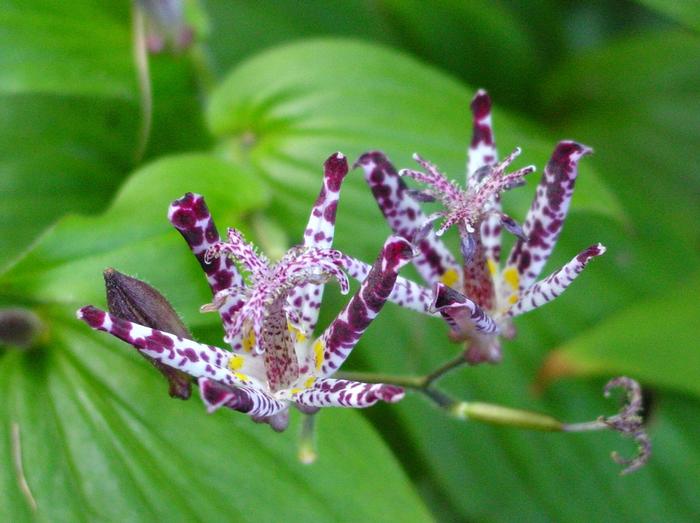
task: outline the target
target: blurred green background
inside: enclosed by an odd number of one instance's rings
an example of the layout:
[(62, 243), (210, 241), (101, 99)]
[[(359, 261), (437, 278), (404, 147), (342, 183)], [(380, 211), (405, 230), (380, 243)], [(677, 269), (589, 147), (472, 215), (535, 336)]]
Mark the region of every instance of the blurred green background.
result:
[[(0, 520), (5, 521), (398, 521), (692, 521), (700, 511), (697, 489), (700, 479), (700, 347), (694, 334), (700, 291), (700, 9), (696, 1), (448, 1), (427, 3), (410, 0), (298, 2), (216, 0), (144, 2), (5, 0), (0, 10), (0, 464)], [(602, 386), (609, 377), (624, 373), (644, 383), (654, 455), (647, 468), (621, 478), (609, 452), (634, 453), (631, 443), (612, 434), (550, 435), (453, 421), (414, 394), (395, 406), (381, 405), (363, 412), (324, 410), (318, 422), (319, 461), (308, 467), (296, 462), (297, 418), (282, 436), (232, 411), (207, 416), (199, 400), (171, 401), (157, 372), (124, 346), (76, 322), (73, 311), (88, 302), (105, 307), (101, 270), (111, 266), (152, 283), (169, 298), (198, 339), (220, 344), (220, 325), (196, 311), (209, 297), (196, 262), (164, 216), (169, 202), (189, 190), (204, 193), (220, 227), (239, 226), (267, 250), (297, 242), (319, 187), (322, 160), (338, 149), (353, 159), (368, 149), (382, 149), (402, 168), (417, 151), (459, 180), (463, 175), (470, 130), (468, 101), (480, 86), (494, 98), (495, 134), (502, 153), (521, 145), (523, 163), (543, 167), (558, 140), (571, 137), (595, 148), (595, 155), (584, 160), (570, 216), (548, 269), (555, 268), (598, 240), (609, 248), (557, 302), (517, 320), (519, 336), (507, 344), (502, 365), (460, 370), (443, 382), (454, 396), (537, 410), (574, 422), (614, 412), (616, 404), (602, 398)], [(347, 369), (424, 374), (455, 353), (442, 324), (388, 305), (349, 359)], [(344, 188), (338, 217), (337, 247), (371, 261), (389, 232), (360, 174), (354, 172)], [(163, 49), (149, 54), (149, 98), (134, 59), (135, 4), (146, 21), (151, 46), (163, 40)], [(540, 175), (534, 175), (527, 186), (506, 195), (505, 206), (512, 216), (523, 218)], [(18, 331), (9, 310), (36, 323), (25, 340), (9, 339)], [(331, 288), (321, 322), (330, 321), (345, 299)], [(180, 5), (183, 15), (158, 24), (153, 9)]]

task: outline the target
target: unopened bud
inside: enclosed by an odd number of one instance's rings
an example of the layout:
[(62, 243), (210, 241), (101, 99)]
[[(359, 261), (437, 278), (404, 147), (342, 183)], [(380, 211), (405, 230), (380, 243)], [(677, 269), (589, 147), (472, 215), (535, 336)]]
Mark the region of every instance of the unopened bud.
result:
[(27, 309), (17, 307), (15, 308), (0, 309), (0, 344), (21, 348), (29, 348), (34, 344), (44, 330), (42, 322), (35, 313)]
[[(192, 339), (192, 335), (188, 331), (168, 301), (153, 287), (142, 281), (125, 275), (110, 268), (104, 271), (104, 277), (109, 311), (120, 318), (152, 328), (167, 332), (183, 338)], [(138, 353), (150, 361), (161, 373), (168, 380), (170, 396), (188, 400), (191, 394), (191, 378), (188, 374), (154, 360), (140, 352)]]
[(137, 5), (143, 10), (146, 19), (148, 34), (147, 40), (149, 52), (158, 53), (164, 51), (168, 45), (178, 52), (187, 49), (192, 43), (194, 39), (194, 31), (185, 21), (184, 13), (185, 13), (183, 0), (137, 0)]

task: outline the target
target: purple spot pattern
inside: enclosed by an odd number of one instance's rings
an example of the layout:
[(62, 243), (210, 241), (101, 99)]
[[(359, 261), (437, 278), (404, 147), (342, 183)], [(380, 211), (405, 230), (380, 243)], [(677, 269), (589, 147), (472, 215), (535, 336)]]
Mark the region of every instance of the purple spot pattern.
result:
[[(433, 299), (433, 294), (431, 290), (403, 277), (398, 276), (388, 300), (402, 307), (414, 310), (422, 313), (431, 314), (431, 306)], [(349, 256), (345, 255), (342, 261), (343, 268), (347, 271), (348, 275), (360, 282), (365, 281), (372, 267), (372, 266)]]
[(287, 409), (287, 403), (276, 400), (258, 390), (247, 386), (231, 387), (207, 378), (200, 378), (199, 383), (201, 397), (210, 413), (224, 406), (230, 409), (245, 413), (253, 417), (262, 418), (274, 416)]
[[(500, 193), (523, 184), (524, 176), (534, 171), (532, 165), (507, 174), (506, 169), (520, 153), (518, 149), (499, 163), (492, 126), (491, 101), (487, 93), (480, 89), (471, 102), (473, 131), (467, 167), (467, 186), (464, 190), (440, 172), (436, 166), (414, 155), (423, 171), (401, 170), (398, 175), (412, 178), (428, 187), (420, 192), (421, 201), (439, 200), (445, 209), (426, 217), (382, 152), (372, 152), (364, 154), (358, 162), (365, 170), (365, 177), (383, 213), (394, 231), (412, 240), (421, 253), (421, 260), (427, 259), (444, 268), (444, 259), (454, 260), (449, 253), (439, 255), (422, 245), (424, 238), (432, 238), (431, 223), (442, 218), (436, 234), (439, 238), (451, 226), (457, 226), (463, 250), (461, 281), (436, 284), (432, 300), (426, 301), (426, 288), (399, 277), (389, 299), (404, 307), (430, 314), (441, 315), (451, 328), (450, 338), (467, 342), (466, 358), (471, 364), (501, 361), (500, 336), (510, 337), (515, 334), (511, 318), (545, 304), (561, 294), (580, 273), (592, 258), (603, 254), (605, 248), (599, 244), (589, 248), (539, 283), (535, 283), (556, 242), (568, 210), (577, 174), (578, 160), (592, 150), (573, 141), (563, 141), (558, 144), (548, 164), (523, 227), (501, 211)], [(518, 237), (504, 269), (499, 269), (501, 254), (501, 235), (503, 227)], [(367, 267), (350, 258), (346, 263), (350, 276), (360, 279), (368, 274)], [(435, 273), (420, 272), (424, 280), (433, 286), (436, 282)]]
[[(404, 181), (400, 179), (396, 170), (383, 153), (374, 151), (362, 155), (355, 164), (363, 168), (366, 181), (376, 199), (380, 209), (394, 233), (410, 241), (414, 241), (417, 233), (426, 219), (417, 201), (411, 197)], [(413, 262), (423, 279), (430, 284), (437, 282), (442, 275), (449, 269), (458, 270), (457, 262), (443, 243), (434, 233), (430, 233), (415, 245), (419, 252)]]
[[(181, 233), (204, 269), (214, 295), (213, 303), (207, 305), (205, 310), (219, 310), (232, 352), (124, 320), (91, 306), (82, 307), (76, 314), (92, 328), (114, 335), (155, 361), (199, 379), (201, 398), (210, 412), (222, 407), (246, 413), (254, 420), (268, 423), (274, 430), (284, 430), (288, 422), (288, 407), (292, 401), (307, 411), (322, 406), (366, 407), (380, 401), (396, 402), (404, 396), (398, 387), (324, 379), (338, 368), (391, 293), (398, 270), (414, 256), (410, 244), (402, 238), (389, 237), (374, 268), (368, 271), (364, 283), (335, 321), (330, 324), (318, 342), (324, 341), (334, 351), (323, 354), (328, 361), (322, 372), (318, 372), (312, 340), (298, 335), (287, 324), (315, 326), (324, 283), (332, 277), (337, 280), (343, 293), (350, 291), (345, 269), (348, 257), (331, 248), (340, 187), (348, 169), (346, 159), (338, 152), (326, 160), (323, 186), (311, 214), (302, 245), (289, 250), (278, 263), (272, 264), (235, 229), (228, 229), (227, 242), (221, 240), (203, 198), (190, 192), (170, 206), (169, 219)], [(248, 273), (245, 281), (233, 260)], [(361, 272), (363, 268), (359, 261), (355, 270)]]
[[(244, 281), (230, 258), (207, 258), (206, 253), (221, 240), (218, 231), (204, 199), (200, 194), (188, 193), (171, 204), (168, 211), (168, 218), (172, 225), (180, 232), (205, 272), (209, 284), (214, 296), (221, 292), (225, 293), (227, 289), (241, 286)], [(218, 308), (223, 323), (225, 327), (229, 324), (232, 316), (243, 304), (241, 297), (236, 295), (227, 295), (225, 301)]]
[[(391, 294), (399, 270), (413, 258), (413, 251), (410, 243), (402, 237), (391, 236), (385, 243), (381, 253), (355, 295), (321, 336), (324, 348), (324, 358), (320, 375), (324, 377), (330, 376), (341, 366), (372, 321), (377, 315)], [(314, 358), (312, 353), (309, 358)]]
[(562, 294), (584, 269), (592, 258), (602, 255), (605, 251), (605, 247), (601, 244), (596, 244), (583, 251), (562, 267), (542, 280), (528, 288), (520, 294), (520, 300), (507, 312), (511, 316), (516, 316), (533, 310), (547, 303)]
[[(340, 195), (341, 185), (347, 174), (349, 169), (346, 157), (339, 152), (330, 156), (324, 163), (323, 184), (311, 211), (307, 225), (305, 229), (303, 245), (308, 248), (330, 249), (333, 243), (337, 209)], [(306, 283), (291, 290), (288, 299), (288, 303), (299, 311), (295, 324), (307, 337), (312, 334), (316, 326), (320, 309), (324, 288), (324, 284)]]
[(494, 320), (477, 304), (457, 291), (443, 284), (437, 284), (435, 290), (435, 298), (431, 308), (440, 313), (451, 328), (456, 339), (465, 340), (475, 332), (487, 334), (496, 334), (498, 329)]
[(514, 245), (507, 262), (507, 267), (516, 267), (520, 277), (520, 287), (525, 290), (536, 280), (554, 248), (566, 217), (578, 172), (577, 165), (580, 158), (591, 152), (590, 148), (572, 141), (562, 141), (557, 146), (545, 169), (544, 174), (536, 191), (536, 196), (527, 215), (523, 228), (524, 234), (528, 237), (527, 241), (520, 240)]
[(341, 407), (364, 408), (372, 406), (380, 400), (389, 403), (394, 403), (402, 400), (405, 394), (403, 389), (394, 385), (360, 383), (344, 380), (326, 378), (318, 380), (312, 387), (301, 392), (295, 398), (296, 402), (305, 407)]
[[(498, 158), (492, 124), (491, 108), (492, 104), (489, 95), (483, 90), (479, 90), (472, 100), (471, 105), (473, 134), (468, 153), (467, 178), (468, 186), (473, 189), (483, 179), (478, 173), (487, 171), (481, 169), (496, 165)], [(496, 265), (500, 261), (501, 241), (501, 226), (498, 214), (501, 210), (500, 195), (495, 193), (491, 198), (490, 205), (494, 212), (487, 215), (482, 222), (480, 228), (480, 236), (477, 236), (477, 248), (483, 252), (483, 259), (491, 259)], [(485, 282), (484, 277), (490, 279), (490, 275), (485, 273), (484, 264), (476, 261), (473, 265), (481, 268), (478, 275), (473, 272), (464, 278), (474, 278), (470, 283), (465, 282), (465, 291), (471, 296), (470, 291), (466, 286), (473, 288), (478, 285), (491, 285)], [(492, 293), (492, 291), (482, 291), (485, 301)]]
[(230, 287), (242, 284), (242, 278), (231, 261), (223, 258), (205, 260), (205, 254), (209, 248), (220, 240), (218, 231), (203, 197), (197, 194), (189, 193), (172, 203), (168, 211), (168, 219), (183, 236), (205, 272), (213, 294)]

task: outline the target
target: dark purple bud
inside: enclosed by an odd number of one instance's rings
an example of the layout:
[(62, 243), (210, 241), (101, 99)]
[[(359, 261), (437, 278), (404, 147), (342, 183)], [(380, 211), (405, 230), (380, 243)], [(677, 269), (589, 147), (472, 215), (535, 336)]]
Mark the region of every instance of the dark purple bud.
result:
[[(156, 289), (142, 281), (125, 275), (110, 268), (104, 271), (104, 276), (108, 308), (111, 313), (123, 319), (149, 327), (167, 332), (183, 338), (192, 339), (191, 335), (167, 300)], [(150, 361), (164, 376), (169, 382), (169, 396), (188, 400), (191, 394), (191, 383), (192, 379), (188, 374), (158, 362), (139, 352), (144, 357)]]
[(434, 202), (436, 199), (434, 195), (427, 191), (418, 189), (406, 189), (406, 192), (410, 197), (419, 202)]
[(461, 236), (460, 241), (460, 248), (463, 259), (463, 262), (465, 266), (471, 263), (473, 259), (476, 252), (477, 245), (476, 240), (473, 233), (465, 232), (459, 236)]
[(507, 215), (503, 213), (499, 213), (501, 223), (505, 229), (511, 233), (524, 242), (528, 242), (528, 238), (525, 234), (522, 228), (514, 219)]
[(8, 308), (0, 310), (0, 345), (6, 345), (21, 348), (28, 348), (34, 345), (44, 331), (43, 324), (36, 314), (30, 310), (22, 308)]

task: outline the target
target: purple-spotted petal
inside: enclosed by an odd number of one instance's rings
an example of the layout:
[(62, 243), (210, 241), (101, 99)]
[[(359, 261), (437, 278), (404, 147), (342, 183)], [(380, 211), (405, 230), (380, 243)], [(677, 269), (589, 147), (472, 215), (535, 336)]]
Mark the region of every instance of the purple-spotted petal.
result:
[(468, 152), (468, 161), (467, 170), (468, 182), (470, 186), (475, 182), (479, 182), (474, 176), (477, 170), (485, 166), (489, 166), (494, 165), (497, 161), (497, 153), (492, 125), (491, 108), (492, 104), (489, 96), (485, 90), (479, 90), (472, 100), (470, 106), (473, 118), (473, 128), (472, 137)]
[(168, 211), (168, 219), (184, 238), (205, 272), (213, 294), (235, 285), (241, 285), (243, 280), (232, 261), (226, 258), (205, 260), (206, 253), (211, 246), (220, 241), (219, 234), (203, 197), (197, 194), (188, 193), (171, 204)]
[(374, 151), (362, 155), (355, 164), (363, 168), (366, 180), (382, 212), (394, 233), (410, 241), (414, 242), (419, 253), (413, 262), (423, 279), (431, 285), (446, 278), (455, 283), (459, 278), (459, 269), (456, 261), (440, 239), (436, 237), (430, 227), (417, 237), (421, 229), (428, 220), (422, 211), (417, 201), (412, 198), (406, 185), (399, 177), (396, 170), (383, 153)]
[(249, 415), (253, 417), (260, 418), (275, 416), (287, 409), (288, 403), (274, 399), (261, 390), (246, 386), (231, 387), (208, 378), (199, 378), (200, 396), (210, 413), (215, 411), (222, 407), (226, 407)]
[(506, 270), (514, 267), (519, 275), (519, 289), (527, 289), (536, 280), (550, 255), (555, 245), (567, 214), (578, 171), (577, 165), (581, 157), (591, 152), (590, 148), (572, 141), (562, 141), (557, 146), (545, 169), (544, 174), (537, 188), (536, 196), (528, 213), (523, 229), (528, 241), (519, 240), (514, 246), (507, 261)]
[(561, 268), (539, 282), (533, 285), (521, 293), (519, 300), (507, 313), (511, 316), (517, 316), (537, 308), (547, 303), (563, 293), (566, 289), (578, 276), (589, 262), (595, 257), (602, 255), (606, 249), (602, 244), (596, 244), (586, 249)]
[(435, 297), (432, 306), (433, 310), (440, 313), (451, 328), (455, 339), (462, 340), (469, 338), (475, 333), (496, 334), (498, 329), (493, 319), (480, 307), (474, 302), (457, 291), (442, 284), (437, 284), (434, 293)]
[(399, 270), (413, 258), (413, 250), (411, 244), (403, 238), (391, 235), (385, 243), (381, 253), (358, 291), (316, 342), (312, 346), (312, 351), (309, 358), (316, 375), (326, 377), (337, 371), (388, 299), (393, 289)]
[(203, 377), (210, 378), (230, 386), (247, 386), (262, 389), (264, 377), (258, 374), (259, 368), (253, 359), (226, 351), (214, 346), (202, 344), (122, 319), (92, 306), (86, 306), (77, 311), (77, 317), (94, 329), (106, 332), (128, 343), (149, 357), (164, 364), (182, 371), (196, 378)]
[(294, 396), (296, 402), (305, 407), (339, 407), (362, 408), (369, 407), (380, 401), (395, 403), (403, 399), (405, 393), (403, 389), (394, 385), (376, 384), (370, 384), (345, 380), (327, 379), (318, 379), (310, 388), (303, 390)]
[[(311, 212), (304, 234), (304, 246), (308, 248), (325, 249), (330, 249), (333, 243), (337, 209), (342, 183), (348, 172), (348, 165), (346, 157), (339, 152), (330, 156), (324, 164), (323, 185)], [(288, 304), (298, 312), (298, 327), (307, 337), (312, 334), (316, 326), (324, 289), (322, 284), (307, 283), (292, 290), (288, 298)]]
[[(423, 313), (431, 314), (430, 309), (433, 299), (433, 294), (431, 289), (422, 286), (408, 279), (398, 276), (393, 289), (388, 300), (402, 307)], [(361, 261), (346, 255), (343, 259), (342, 263), (349, 276), (360, 282), (364, 282), (371, 270), (371, 266)]]
[(323, 184), (320, 192), (313, 206), (304, 234), (304, 246), (308, 248), (329, 249), (333, 242), (337, 208), (342, 183), (348, 172), (348, 165), (346, 157), (339, 152), (333, 154), (325, 161), (324, 166)]
[[(488, 93), (482, 89), (477, 92), (470, 105), (472, 116), (472, 137), (468, 151), (467, 180), (469, 188), (475, 188), (485, 175), (490, 174), (492, 167), (498, 162), (498, 155), (492, 125), (491, 108), (492, 104)], [(482, 222), (480, 228), (480, 238), (486, 259), (497, 265), (500, 261), (501, 241), (501, 226), (499, 218), (493, 214), (489, 214)], [(494, 212), (501, 212), (500, 196), (496, 193), (489, 202)]]

